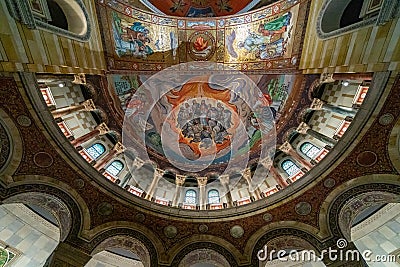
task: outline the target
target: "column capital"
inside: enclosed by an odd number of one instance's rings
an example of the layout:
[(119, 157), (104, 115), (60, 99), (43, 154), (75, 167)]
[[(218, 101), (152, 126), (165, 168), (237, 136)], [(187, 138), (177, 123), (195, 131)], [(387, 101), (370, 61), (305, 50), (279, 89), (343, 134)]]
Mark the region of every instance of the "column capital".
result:
[(246, 168), (243, 172), (242, 176), (247, 180), (251, 181), (251, 172), (250, 168)]
[(267, 168), (270, 168), (273, 164), (273, 159), (269, 158), (271, 157), (267, 157), (259, 161), (260, 164)]
[(118, 154), (122, 153), (125, 149), (125, 148), (121, 142), (117, 142), (113, 148), (114, 152), (115, 150), (117, 155)]
[(320, 77), (320, 83), (330, 83), (336, 81), (333, 78), (333, 73), (322, 73)]
[(183, 186), (185, 182), (186, 178), (186, 176), (182, 175), (176, 174), (175, 182), (177, 186)]
[(92, 111), (96, 109), (96, 107), (92, 99), (89, 99), (83, 102), (82, 103), (83, 107), (84, 105), (84, 110), (87, 111)]
[(293, 148), (289, 142), (287, 141), (285, 141), (279, 148), (280, 150), (286, 154), (290, 154), (290, 153), (293, 149)]
[(135, 169), (138, 169), (143, 166), (145, 162), (141, 159), (137, 157), (135, 157), (135, 159), (133, 161), (133, 167), (135, 167)]
[(206, 177), (196, 177), (197, 182), (199, 187), (206, 186), (208, 178)]
[(325, 102), (318, 98), (314, 98), (312, 104), (310, 106), (311, 109), (314, 110), (322, 110), (325, 103)]
[(74, 84), (86, 84), (86, 78), (84, 73), (78, 73), (80, 74), (75, 74), (74, 76), (74, 80), (71, 82)]
[(157, 176), (158, 177), (162, 177), (164, 175), (165, 171), (161, 169), (157, 168), (155, 168), (154, 173), (155, 178)]
[(107, 125), (105, 124), (107, 123), (102, 122), (104, 123), (102, 123), (95, 127), (97, 128), (94, 129), (99, 130), (100, 133), (98, 134), (101, 135), (107, 134), (110, 131)]
[(302, 134), (307, 134), (307, 131), (311, 129), (307, 124), (308, 123), (303, 122), (301, 123), (300, 123), (296, 130), (298, 132)]
[(226, 174), (224, 175), (220, 175), (219, 178), (221, 184), (229, 185), (227, 184), (229, 184), (230, 176)]

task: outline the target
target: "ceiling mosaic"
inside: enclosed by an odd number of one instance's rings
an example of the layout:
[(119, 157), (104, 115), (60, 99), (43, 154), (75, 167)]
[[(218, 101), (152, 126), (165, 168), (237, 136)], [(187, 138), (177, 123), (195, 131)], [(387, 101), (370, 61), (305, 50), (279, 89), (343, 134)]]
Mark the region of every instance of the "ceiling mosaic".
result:
[(286, 101), (294, 86), (301, 77), (294, 75), (248, 75), (247, 81), (241, 77), (225, 77), (222, 85), (217, 85), (218, 75), (188, 75), (181, 83), (170, 77), (156, 77), (148, 75), (127, 74), (127, 75), (114, 74), (109, 76), (112, 81), (111, 85), (119, 99), (122, 108), (125, 112), (124, 131), (124, 138), (128, 134), (131, 138), (125, 146), (133, 146), (134, 150), (140, 150), (136, 155), (143, 159), (148, 158), (164, 168), (173, 170), (177, 173), (222, 174), (232, 162), (249, 163), (252, 159), (260, 157), (261, 151), (262, 138), (266, 131), (275, 134), (274, 124), (279, 118), (284, 109)]
[(260, 2), (260, 0), (244, 0), (240, 1), (232, 0), (166, 0), (162, 1), (152, 0), (142, 0), (140, 1), (154, 12), (160, 14), (164, 14), (173, 16), (188, 17), (213, 17), (231, 15), (248, 11), (249, 10)]
[(130, 71), (144, 71), (155, 72), (180, 63), (200, 61), (209, 61), (223, 64), (224, 68), (249, 72), (255, 71), (286, 73), (296, 71), (298, 65), (302, 40), (303, 27), (306, 9), (301, 7), (307, 2), (288, 0), (278, 2), (274, 4), (246, 14), (213, 19), (209, 18), (196, 19), (171, 17), (147, 13), (133, 7), (125, 5), (122, 0), (99, 2), (99, 11), (104, 34), (104, 43), (107, 53), (108, 69), (113, 72)]

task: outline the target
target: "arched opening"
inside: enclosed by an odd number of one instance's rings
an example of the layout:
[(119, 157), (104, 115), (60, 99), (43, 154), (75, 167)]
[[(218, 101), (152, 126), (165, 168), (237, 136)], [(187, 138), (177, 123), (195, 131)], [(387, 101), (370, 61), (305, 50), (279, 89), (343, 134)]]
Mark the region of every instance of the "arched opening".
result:
[(197, 195), (195, 190), (189, 189), (191, 190), (187, 190), (185, 194), (184, 203), (187, 204), (196, 204), (197, 202)]
[(68, 30), (68, 22), (65, 14), (64, 13), (62, 9), (56, 1), (52, 0), (47, 0), (47, 3), (49, 10), (51, 18), (51, 20), (47, 22), (49, 23), (49, 24), (62, 29), (67, 30)]
[(108, 238), (102, 242), (95, 248), (91, 254), (93, 258), (84, 266), (88, 267), (103, 266), (125, 266), (146, 267), (150, 267), (150, 254), (146, 246), (140, 241), (132, 237), (128, 236), (124, 236), (115, 236)]
[(184, 256), (184, 257), (180, 262), (178, 266), (181, 267), (220, 267), (231, 266), (225, 257), (217, 252), (211, 249), (198, 249), (191, 252)]
[(400, 242), (395, 241), (400, 238), (398, 229), (400, 229), (400, 196), (396, 194), (382, 191), (372, 191), (357, 195), (348, 200), (341, 209), (339, 215), (339, 226), (345, 239), (352, 242), (361, 253), (362, 256), (366, 256), (362, 252), (368, 251), (372, 252), (364, 260), (369, 261), (368, 266), (377, 266), (369, 259), (376, 259), (382, 256), (386, 257), (388, 265), (394, 263), (400, 253)]
[(378, 13), (383, 1), (373, 1), (369, 0), (365, 1), (359, 0), (345, 0), (341, 1), (329, 0), (325, 2), (325, 3), (321, 11), (322, 15), (320, 15), (318, 19), (317, 30), (320, 38), (327, 38), (361, 27), (373, 24), (376, 21)]
[(259, 253), (259, 267), (269, 266), (286, 267), (296, 266), (319, 267), (324, 267), (325, 265), (322, 261), (318, 260), (319, 253), (316, 250), (309, 242), (301, 238), (296, 236), (281, 236), (273, 239), (269, 241), (264, 245), (262, 253)]
[(0, 239), (0, 246), (2, 255), (6, 255), (8, 260), (8, 264), (15, 266), (43, 266), (60, 242), (64, 241), (71, 230), (72, 222), (72, 218), (71, 213), (67, 206), (64, 202), (50, 194), (35, 192), (29, 192), (12, 196), (4, 200), (0, 208), (0, 215), (1, 221), (0, 226), (1, 230)]
[(95, 160), (96, 160), (102, 156), (106, 151), (106, 149), (104, 145), (99, 143), (94, 143), (94, 144), (87, 148), (86, 150), (91, 157)]

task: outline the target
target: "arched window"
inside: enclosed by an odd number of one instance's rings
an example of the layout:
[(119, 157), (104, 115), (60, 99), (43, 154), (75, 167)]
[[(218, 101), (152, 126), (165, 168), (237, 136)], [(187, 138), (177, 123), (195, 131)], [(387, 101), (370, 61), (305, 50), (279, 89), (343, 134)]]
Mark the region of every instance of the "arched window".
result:
[(95, 160), (99, 158), (102, 154), (104, 154), (106, 150), (104, 146), (105, 145), (103, 145), (99, 143), (96, 143), (87, 148), (87, 151), (91, 157)]
[(106, 169), (106, 171), (115, 176), (118, 176), (120, 172), (121, 172), (124, 167), (124, 165), (121, 161), (117, 160), (114, 160)]
[(319, 153), (321, 149), (314, 145), (309, 142), (305, 142), (300, 146), (300, 150), (303, 154), (312, 159)]
[(288, 160), (283, 161), (281, 164), (282, 169), (286, 172), (289, 177), (290, 177), (296, 174), (300, 169), (293, 161), (288, 159)]
[(89, 41), (91, 30), (91, 26), (88, 13), (83, 0), (43, 0), (19, 1), (22, 2), (26, 2), (26, 4), (15, 4), (16, 0), (6, 0), (7, 4), (7, 7), (14, 19), (18, 20), (32, 29), (40, 28), (58, 34), (80, 41)]
[(208, 202), (211, 204), (216, 204), (220, 203), (220, 201), (219, 192), (217, 190), (213, 189), (208, 192)]
[(185, 200), (184, 202), (188, 204), (196, 204), (196, 191), (195, 191), (191, 189), (192, 190), (187, 190), (185, 196)]

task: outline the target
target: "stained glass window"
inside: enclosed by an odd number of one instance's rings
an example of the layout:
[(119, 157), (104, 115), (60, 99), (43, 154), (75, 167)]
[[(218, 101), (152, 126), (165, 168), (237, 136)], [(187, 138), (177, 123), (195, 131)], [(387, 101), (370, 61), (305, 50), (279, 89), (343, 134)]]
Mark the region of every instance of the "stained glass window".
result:
[(320, 148), (314, 145), (309, 142), (305, 142), (300, 146), (300, 150), (303, 154), (312, 159), (320, 152)]
[(219, 192), (217, 190), (213, 189), (208, 192), (208, 202), (211, 204), (216, 204), (220, 203)]
[(90, 147), (86, 149), (90, 156), (95, 160), (99, 158), (102, 154), (104, 154), (106, 149), (105, 149), (104, 145), (103, 145), (99, 143), (96, 143), (90, 146)]
[(124, 164), (120, 161), (118, 160), (114, 160), (106, 169), (106, 171), (115, 176), (119, 176), (118, 175), (122, 170), (124, 168)]
[(188, 192), (187, 190), (185, 196), (185, 200), (184, 202), (188, 204), (196, 204), (196, 191), (192, 190), (188, 190)]
[(281, 163), (281, 165), (282, 169), (287, 173), (289, 177), (290, 177), (296, 174), (300, 169), (292, 160), (286, 160)]

